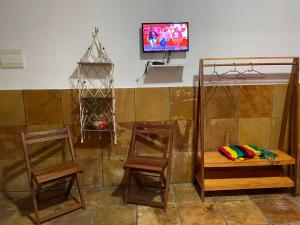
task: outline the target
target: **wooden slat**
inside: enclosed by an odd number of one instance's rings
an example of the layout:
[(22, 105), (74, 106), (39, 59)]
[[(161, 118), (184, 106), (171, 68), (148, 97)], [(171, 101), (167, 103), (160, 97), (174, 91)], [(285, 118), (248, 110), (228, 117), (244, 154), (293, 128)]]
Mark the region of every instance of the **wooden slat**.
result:
[(66, 129), (57, 130), (53, 130), (43, 131), (35, 132), (24, 134), (24, 135), (26, 139), (31, 138), (33, 138), (39, 136), (49, 135), (54, 134), (58, 134), (67, 133), (67, 129), (65, 128)]
[(53, 180), (57, 179), (73, 174), (80, 172), (82, 172), (82, 170), (78, 164), (74, 162), (70, 161), (69, 162), (65, 162), (60, 164), (47, 167), (43, 168), (37, 168), (32, 170), (32, 174), (33, 176), (39, 184), (47, 182)]
[(147, 129), (143, 130), (138, 130), (137, 128), (136, 133), (139, 134), (137, 133), (144, 134), (148, 134), (163, 135), (170, 135), (170, 131), (167, 130), (157, 129), (145, 130)]
[(79, 65), (84, 65), (82, 66), (86, 65), (91, 66), (89, 65), (94, 66), (109, 66), (114, 65), (112, 63), (102, 62), (97, 63), (93, 62), (78, 62)]
[(155, 128), (160, 129), (167, 130), (171, 129), (171, 125), (169, 124), (159, 124), (140, 122), (136, 122), (136, 127), (139, 131), (139, 129), (151, 128)]
[(274, 160), (267, 160), (258, 158), (254, 158), (247, 160), (237, 160), (233, 161), (228, 159), (227, 158), (216, 151), (210, 152), (205, 152), (204, 157), (204, 167), (234, 167), (255, 166), (262, 166), (283, 165), (290, 165), (295, 164), (295, 159), (291, 156), (280, 150), (271, 150), (278, 155)]
[(223, 63), (219, 64), (221, 63), (211, 64), (204, 64), (203, 67), (219, 67), (236, 66), (282, 66), (295, 65), (295, 64), (291, 62), (292, 63), (286, 62), (281, 62), (275, 63), (269, 62), (271, 63)]
[(123, 167), (123, 168), (127, 169), (126, 168), (138, 169), (139, 170), (146, 171), (161, 172), (166, 167), (168, 160), (169, 159), (158, 158), (160, 157), (139, 156), (136, 156), (129, 158), (125, 163)]
[(230, 190), (249, 189), (270, 188), (275, 188), (294, 187), (294, 182), (288, 177), (260, 177), (258, 178), (242, 178), (220, 179), (205, 179), (204, 183), (205, 191)]
[(68, 138), (68, 135), (66, 134), (62, 135), (58, 135), (47, 137), (40, 138), (36, 139), (28, 140), (27, 139), (26, 144), (35, 144), (45, 142), (56, 140), (61, 139)]
[(283, 170), (282, 166), (250, 166), (248, 167), (227, 167), (217, 168), (215, 167), (205, 168), (205, 179), (218, 179), (237, 178), (243, 178), (264, 177), (279, 177), (284, 176), (286, 175)]
[(255, 60), (262, 60), (262, 59), (266, 60), (270, 59), (268, 60), (275, 59), (293, 59), (299, 56), (274, 56), (272, 57), (236, 57), (220, 58), (204, 58), (202, 59), (206, 61), (213, 60), (252, 60), (250, 59)]

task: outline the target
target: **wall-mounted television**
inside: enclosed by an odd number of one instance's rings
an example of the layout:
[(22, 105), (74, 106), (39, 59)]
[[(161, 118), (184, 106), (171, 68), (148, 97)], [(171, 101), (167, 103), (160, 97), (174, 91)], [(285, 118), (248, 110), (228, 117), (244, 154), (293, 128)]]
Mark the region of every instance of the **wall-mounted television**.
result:
[(142, 38), (143, 52), (181, 52), (185, 52), (189, 50), (189, 31), (188, 22), (179, 22), (177, 23), (142, 23)]

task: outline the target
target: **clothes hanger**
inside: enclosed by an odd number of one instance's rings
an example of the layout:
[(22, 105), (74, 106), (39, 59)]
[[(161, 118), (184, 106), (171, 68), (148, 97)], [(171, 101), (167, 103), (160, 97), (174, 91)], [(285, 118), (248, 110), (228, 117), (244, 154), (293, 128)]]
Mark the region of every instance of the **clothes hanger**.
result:
[[(220, 75), (220, 78), (223, 79), (239, 79), (244, 78), (244, 75), (244, 74), (237, 70), (237, 68), (236, 63), (233, 63), (234, 67), (234, 69), (232, 69)], [(230, 73), (233, 73), (237, 75), (233, 78), (223, 76)], [(243, 77), (239, 77), (239, 75), (242, 75)]]
[[(249, 64), (251, 65), (251, 69), (248, 69), (245, 71), (241, 73), (245, 75), (248, 73), (254, 73), (258, 75), (262, 75), (261, 76), (256, 78), (265, 78), (265, 74), (259, 71), (255, 70), (252, 62)], [(251, 78), (255, 78), (257, 77), (253, 77)]]
[(209, 78), (210, 83), (211, 82), (215, 82), (212, 80), (213, 76), (217, 76), (218, 80), (221, 80), (221, 76), (220, 75), (216, 70), (216, 62), (214, 65), (214, 69), (212, 73)]

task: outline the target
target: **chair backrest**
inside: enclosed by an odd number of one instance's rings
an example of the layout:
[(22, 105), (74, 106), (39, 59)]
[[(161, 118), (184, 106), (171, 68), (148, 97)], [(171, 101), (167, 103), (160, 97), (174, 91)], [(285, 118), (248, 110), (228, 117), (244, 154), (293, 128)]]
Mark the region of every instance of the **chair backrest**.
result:
[(29, 178), (31, 181), (31, 167), (30, 154), (28, 149), (29, 145), (33, 145), (35, 144), (48, 142), (56, 140), (68, 139), (69, 148), (71, 155), (71, 159), (72, 161), (76, 161), (75, 153), (73, 147), (73, 143), (71, 137), (70, 131), (67, 125), (66, 128), (58, 130), (52, 130), (29, 133), (27, 133), (21, 132), (21, 136), (23, 147), (23, 151)]
[[(163, 158), (167, 158), (171, 157), (172, 152), (173, 138), (173, 126), (170, 124), (162, 124), (140, 123), (135, 123), (133, 129), (130, 147), (128, 155), (128, 157), (135, 155), (137, 155), (140, 149), (136, 149), (136, 144), (138, 140), (142, 141), (146, 144), (154, 146), (154, 150), (156, 148), (161, 154)], [(165, 140), (162, 142), (156, 139), (161, 138), (161, 140)]]

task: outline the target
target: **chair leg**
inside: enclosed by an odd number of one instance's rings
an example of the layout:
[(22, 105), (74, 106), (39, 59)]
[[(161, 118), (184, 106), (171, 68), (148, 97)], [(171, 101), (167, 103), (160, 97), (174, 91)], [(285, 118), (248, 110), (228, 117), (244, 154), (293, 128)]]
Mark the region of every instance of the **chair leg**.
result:
[(70, 181), (70, 183), (69, 183), (65, 193), (65, 197), (66, 195), (65, 199), (67, 199), (69, 195), (71, 190), (74, 183), (75, 177), (75, 175), (73, 175)]
[(164, 188), (166, 188), (167, 182), (165, 177), (163, 172), (162, 174), (161, 172), (160, 176), (161, 178), (161, 182)]
[(199, 187), (201, 188), (200, 191), (200, 198), (202, 201), (203, 203), (204, 201), (204, 196), (205, 194), (204, 187)]
[(132, 176), (134, 179), (139, 188), (143, 189), (141, 188), (143, 188), (142, 184), (139, 179), (138, 176), (138, 174), (133, 172), (132, 171)]
[(40, 189), (41, 189), (40, 185), (36, 185), (36, 190), (35, 190), (37, 202), (40, 202)]
[(124, 202), (127, 203), (128, 201), (128, 197), (130, 188), (131, 182), (132, 173), (130, 169), (127, 169), (127, 177), (125, 182), (125, 186), (123, 194)]
[(40, 219), (38, 206), (37, 201), (36, 195), (37, 196), (36, 190), (35, 190), (33, 181), (31, 179), (30, 190), (31, 188), (31, 193), (33, 204), (35, 214), (36, 220), (36, 224), (39, 225), (41, 224)]
[(77, 173), (75, 176), (75, 178), (76, 182), (80, 197), (82, 207), (85, 209), (86, 208), (85, 204), (85, 201), (83, 192), (81, 184), (81, 182), (79, 182), (79, 177)]
[(170, 161), (169, 161), (166, 174), (166, 178), (163, 172), (162, 174), (165, 185), (164, 201), (164, 211), (167, 211), (168, 201), (169, 192), (169, 188), (171, 177), (171, 165)]
[(163, 208), (164, 211), (167, 211), (168, 201), (169, 188), (167, 187), (164, 192), (164, 195)]

